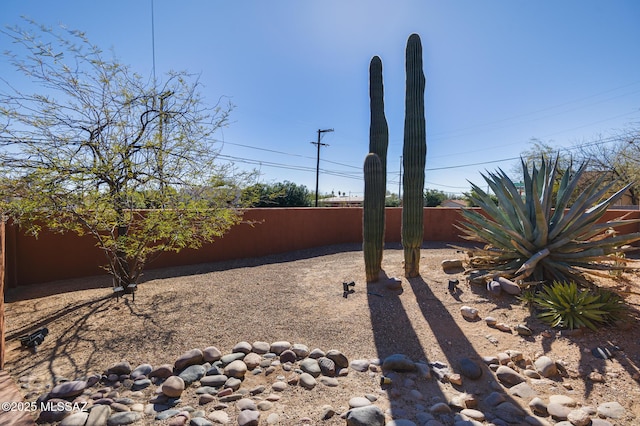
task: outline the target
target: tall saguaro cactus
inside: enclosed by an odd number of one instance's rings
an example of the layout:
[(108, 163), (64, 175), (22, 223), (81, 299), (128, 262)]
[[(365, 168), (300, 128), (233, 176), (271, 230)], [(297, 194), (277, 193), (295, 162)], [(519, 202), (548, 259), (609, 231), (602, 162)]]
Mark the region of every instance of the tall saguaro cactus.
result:
[(365, 180), (365, 195), (363, 215), (363, 249), (365, 257), (365, 265), (367, 281), (372, 282), (378, 280), (383, 253), (384, 241), (385, 215), (386, 169), (388, 142), (388, 127), (384, 112), (384, 95), (381, 58), (374, 56), (371, 60), (369, 69), (370, 79), (370, 110), (371, 114), (370, 129), (369, 154), (365, 160), (364, 170)]
[(369, 152), (377, 154), (381, 162), (383, 174), (383, 184), (384, 190), (381, 197), (386, 196), (386, 174), (388, 142), (389, 138), (388, 127), (384, 111), (384, 91), (382, 69), (382, 62), (379, 56), (374, 56), (371, 60), (369, 69), (370, 81), (370, 129)]
[(406, 50), (406, 86), (403, 161), (404, 172), (403, 179), (402, 240), (404, 251), (404, 258), (405, 276), (409, 278), (419, 276), (420, 249), (423, 241), (424, 182), (425, 178), (426, 144), (426, 126), (424, 104), (425, 78), (423, 73), (422, 56), (422, 47), (419, 35), (413, 33), (408, 40)]
[(381, 191), (384, 195), (384, 177), (382, 164), (377, 154), (373, 153), (369, 153), (365, 158), (364, 167), (364, 173), (365, 187), (363, 209), (363, 248), (365, 264), (366, 278), (367, 282), (373, 282), (378, 281), (383, 254), (384, 234), (384, 197), (380, 197)]

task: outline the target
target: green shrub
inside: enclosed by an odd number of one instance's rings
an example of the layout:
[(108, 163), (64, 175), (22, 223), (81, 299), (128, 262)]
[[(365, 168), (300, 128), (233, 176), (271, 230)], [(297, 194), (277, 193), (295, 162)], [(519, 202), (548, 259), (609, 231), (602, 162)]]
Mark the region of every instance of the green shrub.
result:
[(623, 299), (615, 293), (601, 289), (587, 290), (580, 289), (575, 282), (555, 282), (551, 285), (545, 287), (537, 293), (533, 299), (535, 306), (541, 311), (538, 315), (539, 319), (553, 327), (572, 329), (586, 327), (597, 331), (597, 326), (613, 322), (623, 317), (627, 309)]

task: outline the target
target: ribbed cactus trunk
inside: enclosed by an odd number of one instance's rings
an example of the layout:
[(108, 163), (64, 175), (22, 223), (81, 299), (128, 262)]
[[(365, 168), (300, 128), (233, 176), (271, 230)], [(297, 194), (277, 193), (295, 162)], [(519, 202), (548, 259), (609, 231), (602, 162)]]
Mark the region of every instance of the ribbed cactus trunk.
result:
[(386, 197), (386, 175), (387, 161), (388, 139), (389, 141), (388, 127), (384, 111), (384, 92), (382, 68), (382, 61), (378, 56), (374, 56), (371, 60), (369, 69), (370, 79), (370, 131), (369, 152), (377, 154), (381, 162), (383, 175), (383, 188), (382, 197)]
[(425, 79), (422, 66), (422, 49), (420, 37), (416, 34), (412, 34), (408, 40), (406, 50), (406, 87), (403, 162), (404, 171), (403, 178), (402, 240), (404, 251), (404, 260), (405, 276), (409, 278), (419, 276), (420, 249), (423, 241), (424, 182), (425, 178), (426, 144), (426, 128), (424, 102)]
[(365, 259), (365, 265), (367, 281), (372, 282), (377, 281), (380, 273), (384, 244), (386, 181), (386, 169), (388, 142), (388, 127), (384, 111), (384, 95), (381, 58), (374, 56), (371, 60), (369, 69), (370, 77), (370, 110), (371, 114), (370, 129), (369, 154), (365, 160), (364, 170), (365, 182), (365, 193), (363, 217), (363, 248)]
[(380, 192), (384, 193), (384, 181), (383, 168), (380, 160), (377, 154), (373, 153), (369, 153), (365, 158), (364, 167), (364, 173), (365, 187), (363, 209), (363, 248), (365, 264), (366, 278), (367, 282), (373, 282), (378, 281), (380, 273), (383, 254), (384, 234), (384, 197), (380, 197)]

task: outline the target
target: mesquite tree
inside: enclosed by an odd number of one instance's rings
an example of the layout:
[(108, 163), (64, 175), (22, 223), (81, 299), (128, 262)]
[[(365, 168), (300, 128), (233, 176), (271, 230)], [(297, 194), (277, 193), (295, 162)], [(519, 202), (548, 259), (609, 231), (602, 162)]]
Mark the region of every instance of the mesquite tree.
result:
[(0, 198), (8, 211), (27, 231), (36, 234), (44, 227), (62, 232), (70, 231), (92, 235), (109, 260), (105, 268), (113, 275), (115, 287), (126, 287), (137, 282), (145, 264), (161, 252), (197, 247), (220, 236), (241, 218), (236, 177), (215, 161), (217, 149), (213, 142), (213, 133), (226, 124), (231, 107), (220, 102), (212, 107), (206, 105), (200, 94), (200, 84), (185, 72), (168, 74), (161, 83), (143, 78), (113, 58), (108, 58), (79, 31), (46, 28), (28, 20), (33, 33), (17, 27), (4, 30), (0, 35), (12, 42), (16, 50), (6, 54), (18, 73), (13, 76), (3, 76), (0, 83), (0, 176), (2, 181)]

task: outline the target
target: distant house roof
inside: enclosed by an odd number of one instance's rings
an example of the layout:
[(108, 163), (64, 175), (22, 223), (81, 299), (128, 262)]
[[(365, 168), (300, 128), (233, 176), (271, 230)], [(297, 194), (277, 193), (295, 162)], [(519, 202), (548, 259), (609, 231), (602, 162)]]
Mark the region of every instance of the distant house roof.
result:
[(342, 196), (332, 197), (320, 199), (318, 201), (319, 206), (330, 207), (354, 207), (363, 205), (364, 197), (362, 196)]
[(443, 207), (456, 208), (460, 208), (467, 207), (467, 205), (466, 201), (457, 199), (450, 199), (443, 201), (440, 206)]

